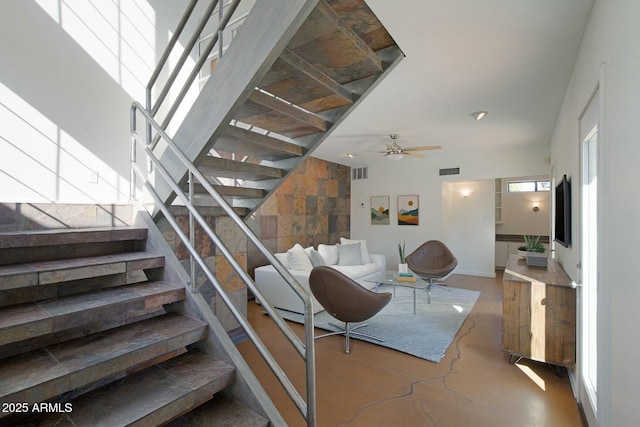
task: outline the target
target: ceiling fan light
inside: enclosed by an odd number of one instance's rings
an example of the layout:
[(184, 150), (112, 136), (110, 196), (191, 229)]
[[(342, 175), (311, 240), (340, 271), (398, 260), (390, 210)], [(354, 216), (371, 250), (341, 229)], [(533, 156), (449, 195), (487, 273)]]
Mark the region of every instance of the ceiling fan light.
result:
[(388, 154), (386, 157), (390, 160), (397, 161), (401, 160), (403, 157), (403, 155), (398, 153), (391, 153), (393, 154)]
[(486, 111), (477, 111), (475, 113), (474, 111), (471, 115), (477, 122), (487, 116), (488, 112)]

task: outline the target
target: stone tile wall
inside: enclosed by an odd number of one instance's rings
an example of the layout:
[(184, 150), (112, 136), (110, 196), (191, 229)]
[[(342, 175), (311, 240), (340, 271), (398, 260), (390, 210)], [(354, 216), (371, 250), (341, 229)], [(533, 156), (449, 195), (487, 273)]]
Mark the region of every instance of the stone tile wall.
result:
[[(272, 252), (285, 252), (297, 242), (304, 247), (311, 246), (317, 247), (319, 243), (331, 244), (339, 242), (340, 237), (350, 237), (350, 168), (345, 166), (310, 157), (292, 175), (288, 177), (276, 191), (254, 214), (247, 223)], [(248, 249), (247, 258), (249, 273), (253, 275), (253, 270), (258, 266), (266, 264), (264, 257), (250, 244)]]
[[(200, 226), (196, 224), (195, 229), (195, 248), (217, 280), (229, 296), (242, 315), (246, 316), (247, 289), (244, 283), (236, 273), (234, 269)], [(247, 238), (229, 217), (219, 216), (217, 209), (203, 207), (199, 211), (204, 219), (231, 253), (242, 268), (246, 270), (247, 266)], [(196, 264), (196, 274), (195, 283), (197, 288), (208, 302), (212, 310), (225, 328), (232, 336), (236, 333), (242, 333), (237, 322), (222, 299), (216, 297), (216, 290), (201, 268)], [(166, 241), (189, 274), (191, 270), (189, 252), (182, 241), (164, 218), (159, 221), (158, 225)], [(188, 236), (189, 230), (189, 220), (187, 208), (173, 208), (174, 215), (183, 232)]]

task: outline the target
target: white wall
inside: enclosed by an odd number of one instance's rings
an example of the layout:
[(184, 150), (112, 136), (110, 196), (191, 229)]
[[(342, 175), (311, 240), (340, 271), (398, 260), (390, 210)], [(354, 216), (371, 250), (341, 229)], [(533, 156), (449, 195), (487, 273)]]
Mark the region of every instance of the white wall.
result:
[[(423, 159), (405, 159), (395, 162), (380, 158), (369, 165), (368, 180), (351, 181), (351, 238), (367, 238), (370, 251), (386, 254), (388, 268), (397, 268), (398, 259), (397, 250), (398, 241), (406, 240), (407, 254), (426, 241), (432, 239), (442, 240), (447, 244), (456, 244), (462, 248), (456, 255), (459, 259), (460, 268), (457, 272), (465, 271), (471, 274), (494, 275), (494, 245), (495, 241), (494, 192), (493, 178), (509, 176), (544, 175), (549, 173), (549, 167), (544, 161), (549, 155), (549, 146), (542, 145), (495, 151), (473, 152), (446, 152), (430, 153)], [(415, 194), (419, 196), (420, 222), (418, 226), (399, 226), (396, 219), (397, 195)], [(369, 198), (377, 195), (391, 195), (391, 225), (370, 225)], [(468, 198), (472, 208), (460, 209), (460, 217), (448, 215), (456, 204), (452, 190), (447, 192), (447, 188), (455, 188), (460, 183), (473, 183), (481, 188), (476, 198)], [(451, 231), (457, 227), (464, 228), (470, 225), (476, 236), (481, 236), (480, 249), (474, 248), (472, 254), (463, 249), (460, 242), (461, 236)], [(460, 167), (461, 175), (444, 177), (439, 176), (439, 168)], [(479, 260), (478, 253), (486, 253), (486, 259)], [(452, 187), (446, 187), (443, 194), (443, 183), (450, 183)]]
[(482, 180), (484, 181), (444, 182), (442, 186), (443, 207), (442, 238), (459, 260), (455, 272), (459, 274), (465, 274), (491, 277), (495, 277), (494, 247), (495, 243), (495, 205), (494, 201), (495, 187), (493, 180)]
[(3, 0), (0, 4), (0, 125), (0, 202), (39, 202), (108, 203), (128, 202), (129, 196), (129, 111), (132, 100), (144, 101), (144, 87), (184, 8), (186, 1), (64, 2), (45, 0)]
[[(637, 305), (640, 300), (640, 290), (634, 265), (638, 251), (634, 249), (640, 239), (640, 228), (637, 224), (640, 213), (640, 191), (636, 188), (640, 178), (638, 163), (640, 156), (640, 69), (640, 2), (627, 0), (596, 0), (560, 115), (552, 142), (552, 157), (556, 178), (565, 173), (573, 179), (572, 193), (575, 207), (578, 202), (579, 182), (578, 119), (599, 83), (602, 115), (600, 140), (602, 144), (603, 163), (599, 175), (602, 204), (599, 234), (600, 244), (600, 257), (598, 300), (598, 351), (599, 425), (608, 427), (637, 425), (640, 414), (640, 406), (636, 403), (640, 368), (636, 359), (640, 349), (640, 343), (636, 338), (640, 315)], [(579, 239), (574, 239), (574, 245), (567, 249), (559, 247), (557, 254), (566, 271), (575, 279), (577, 272), (575, 266), (579, 258)], [(573, 209), (573, 235), (577, 237), (578, 223), (578, 209)]]
[[(496, 234), (542, 235), (550, 236), (550, 192), (507, 192), (507, 186), (509, 181), (531, 180), (542, 179), (549, 179), (549, 174), (544, 176), (526, 177), (511, 177), (502, 179), (502, 190), (501, 194), (502, 202), (502, 224), (496, 224)], [(533, 211), (534, 203), (538, 206), (539, 211)]]

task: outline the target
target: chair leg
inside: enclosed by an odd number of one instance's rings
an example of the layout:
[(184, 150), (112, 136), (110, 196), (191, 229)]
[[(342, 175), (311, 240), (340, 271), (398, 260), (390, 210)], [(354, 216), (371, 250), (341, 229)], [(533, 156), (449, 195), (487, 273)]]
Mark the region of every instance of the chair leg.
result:
[(360, 332), (356, 332), (357, 329), (362, 328), (368, 326), (368, 324), (360, 324), (355, 327), (351, 327), (350, 323), (345, 322), (344, 330), (341, 326), (334, 323), (330, 323), (330, 325), (341, 330), (324, 334), (315, 336), (314, 340), (330, 336), (337, 335), (344, 335), (346, 340), (345, 347), (345, 352), (348, 353), (350, 352), (350, 339), (352, 335), (357, 335), (365, 337), (382, 342), (384, 342), (384, 340), (375, 336), (367, 334)]
[(435, 283), (433, 282), (435, 278), (429, 278), (429, 285), (427, 286), (428, 296), (428, 304), (432, 303), (431, 302), (431, 288), (435, 286), (436, 287), (449, 291), (451, 291), (452, 290), (447, 287), (448, 285), (444, 283)]

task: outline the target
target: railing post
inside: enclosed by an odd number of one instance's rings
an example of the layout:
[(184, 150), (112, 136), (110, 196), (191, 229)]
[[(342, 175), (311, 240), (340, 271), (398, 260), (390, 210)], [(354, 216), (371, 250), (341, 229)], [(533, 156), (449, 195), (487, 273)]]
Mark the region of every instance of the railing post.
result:
[(137, 184), (137, 177), (133, 167), (131, 166), (136, 163), (137, 159), (137, 146), (136, 148), (137, 140), (136, 135), (137, 127), (136, 108), (134, 104), (130, 109), (130, 176), (130, 200), (137, 200), (136, 188)]
[[(190, 289), (192, 293), (197, 292), (196, 277), (196, 266), (194, 258), (190, 252), (190, 274), (191, 278)], [(193, 214), (191, 210), (189, 210), (189, 232), (190, 244), (194, 247), (196, 247), (195, 242), (195, 226)], [(188, 187), (189, 195), (189, 199), (190, 203), (193, 203), (194, 187), (193, 180), (193, 176), (190, 170), (189, 172)]]

